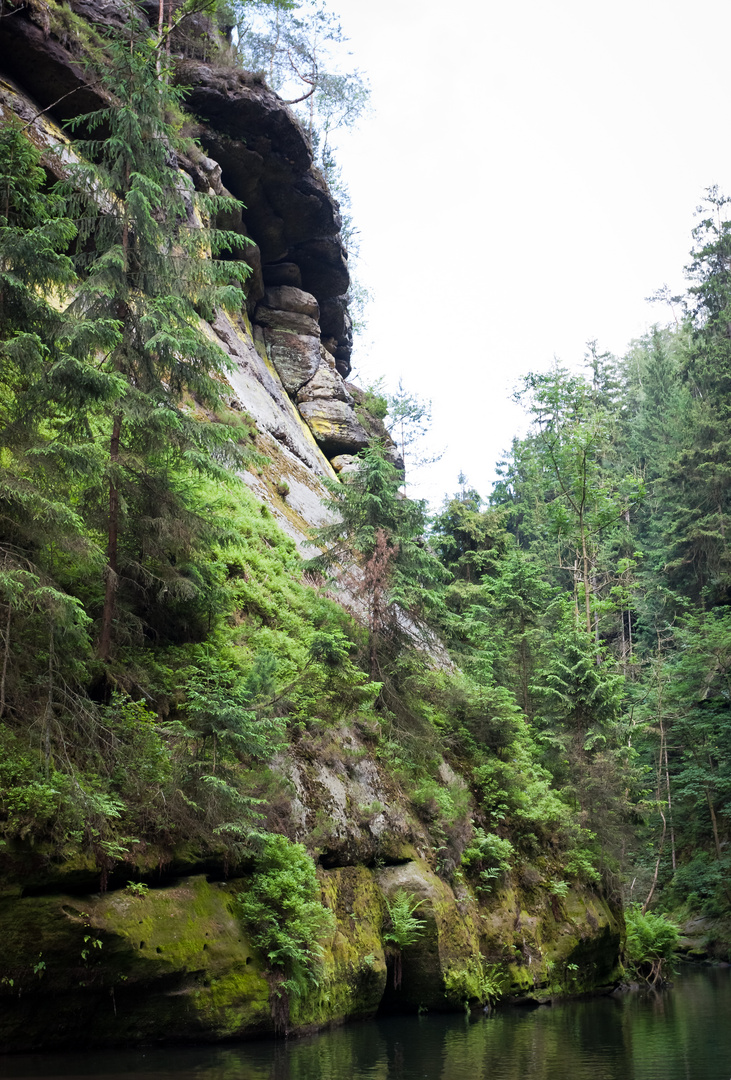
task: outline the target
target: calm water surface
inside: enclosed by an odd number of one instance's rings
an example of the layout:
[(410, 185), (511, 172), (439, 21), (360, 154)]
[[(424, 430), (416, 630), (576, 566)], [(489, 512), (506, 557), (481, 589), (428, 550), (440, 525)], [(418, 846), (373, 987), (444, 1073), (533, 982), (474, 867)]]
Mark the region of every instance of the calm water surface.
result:
[(24, 1055), (0, 1059), (0, 1076), (5, 1080), (32, 1078), (79, 1080), (93, 1076), (109, 1080), (425, 1080), (692, 1080), (729, 1080), (731, 1076), (731, 969), (695, 969), (678, 976), (674, 988), (658, 995), (635, 994), (535, 1009), (506, 1009), (487, 1017), (435, 1016), (392, 1018), (350, 1026), (307, 1039), (230, 1045), (223, 1048), (180, 1048), (60, 1055)]

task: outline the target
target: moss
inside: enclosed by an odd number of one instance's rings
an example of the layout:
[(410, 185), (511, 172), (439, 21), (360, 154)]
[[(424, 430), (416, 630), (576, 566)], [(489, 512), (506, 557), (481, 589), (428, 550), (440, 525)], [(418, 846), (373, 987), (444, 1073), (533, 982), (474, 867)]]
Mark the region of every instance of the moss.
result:
[(386, 961), (380, 932), (383, 919), (383, 900), (372, 874), (366, 867), (339, 868), (320, 872), (323, 902), (335, 913), (337, 927), (330, 941), (325, 944), (320, 985), (301, 1000), (293, 1002), (291, 1019), (297, 1026), (316, 1027), (345, 1020), (373, 1016), (377, 1010), (383, 994), (386, 980)]
[(38, 15), (34, 19), (44, 30), (48, 30), (76, 57), (83, 56), (85, 60), (91, 59), (98, 64), (104, 64), (107, 57), (106, 43), (100, 34), (98, 34), (91, 23), (72, 11), (68, 4), (55, 2), (57, 0), (35, 0), (31, 7)]
[[(268, 984), (229, 907), (233, 885), (210, 884), (201, 876), (137, 897), (123, 890), (102, 896), (7, 899), (0, 903), (0, 933), (5, 944), (0, 990), (5, 1000), (0, 1025), (2, 1044), (12, 1049), (74, 1044), (78, 1039), (108, 1044), (162, 1037), (171, 1039), (220, 1038), (271, 1029)], [(45, 968), (36, 973), (40, 953)]]
[(423, 934), (417, 943), (401, 950), (401, 987), (394, 987), (392, 978), (388, 983), (383, 1005), (387, 1011), (448, 1010), (462, 1007), (464, 1000), (458, 977), (446, 974), (461, 970), (469, 960), (480, 956), (479, 937), (475, 921), (476, 907), (470, 896), (458, 902), (450, 886), (436, 875), (424, 860), (419, 859), (403, 866), (392, 867), (376, 872), (379, 883), (385, 894), (390, 896), (401, 888), (422, 902), (418, 914), (425, 924)]
[[(137, 896), (125, 889), (98, 896), (5, 897), (0, 900), (0, 934), (4, 943), (0, 972), (0, 1039), (5, 1047), (17, 1050), (73, 1045), (82, 1039), (106, 1046), (152, 1040), (221, 1039), (274, 1032), (269, 983), (231, 909), (239, 883), (210, 883), (200, 875)], [(562, 920), (556, 920), (547, 897), (540, 912), (520, 904), (520, 894), (508, 887), (489, 910), (461, 886), (459, 897), (420, 859), (374, 871), (360, 865), (319, 871), (323, 901), (336, 916), (336, 930), (325, 944), (319, 985), (290, 1005), (290, 1029), (302, 1032), (384, 1011), (452, 1010), (481, 1003), (496, 986), (508, 997), (541, 1000), (590, 992), (617, 979), (621, 921), (605, 900), (594, 894), (573, 890), (565, 900)], [(424, 900), (418, 912), (426, 923), (423, 939), (403, 951), (403, 982), (397, 991), (389, 975), (382, 940), (386, 896), (401, 886)]]

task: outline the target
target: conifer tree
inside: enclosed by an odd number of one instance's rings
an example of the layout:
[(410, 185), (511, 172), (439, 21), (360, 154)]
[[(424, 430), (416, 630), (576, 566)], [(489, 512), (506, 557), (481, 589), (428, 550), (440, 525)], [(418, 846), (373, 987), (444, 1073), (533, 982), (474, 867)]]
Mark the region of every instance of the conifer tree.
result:
[(233, 199), (196, 193), (176, 166), (175, 153), (185, 145), (172, 120), (183, 93), (171, 84), (161, 44), (133, 25), (127, 39), (108, 41), (109, 63), (99, 75), (99, 88), (109, 103), (101, 109), (76, 118), (73, 125), (84, 133), (76, 144), (81, 158), (63, 189), (79, 230), (77, 265), (81, 281), (71, 308), (65, 348), (84, 362), (85, 371), (95, 370), (121, 381), (107, 420), (96, 420), (96, 437), (107, 443), (102, 484), (86, 493), (86, 512), (106, 534), (106, 567), (98, 650), (104, 659), (110, 658), (121, 583), (129, 605), (178, 588), (190, 589), (178, 567), (194, 529), (203, 525), (186, 496), (186, 475), (203, 471), (227, 478), (225, 469), (241, 456), (227, 429), (210, 420), (210, 410), (217, 406), (228, 357), (199, 329), (199, 316), (210, 317), (216, 305), (239, 306), (243, 300), (240, 285), (249, 271), (245, 263), (217, 259), (219, 252), (242, 242), (240, 237), (215, 228), (216, 213), (241, 208)]
[(690, 338), (683, 373), (692, 397), (690, 442), (677, 459), (672, 495), (677, 510), (674, 532), (677, 546), (669, 565), (674, 583), (694, 599), (709, 605), (731, 603), (731, 557), (728, 540), (731, 530), (731, 226), (728, 210), (731, 200), (714, 187), (707, 189), (705, 203), (698, 209), (702, 219), (693, 231), (695, 244), (687, 271), (692, 284), (689, 291)]
[[(594, 375), (592, 383), (559, 367), (549, 374), (529, 374), (519, 398), (527, 403), (534, 420), (533, 431), (515, 446), (513, 472), (518, 471), (513, 486), (518, 489), (511, 495), (526, 521), (520, 526), (530, 541), (540, 541), (542, 558), (560, 572), (559, 580), (572, 579), (576, 617), (588, 633), (599, 637), (600, 592), (611, 580), (602, 567), (601, 550), (612, 530), (620, 528), (630, 508), (645, 496), (641, 477), (613, 466), (616, 421), (615, 392), (606, 376), (606, 358), (598, 356), (593, 343), (589, 350)], [(506, 496), (504, 484), (496, 490), (495, 501), (499, 504)]]
[(337, 520), (316, 530), (313, 540), (325, 550), (310, 562), (311, 568), (320, 571), (355, 562), (360, 574), (360, 584), (355, 587), (362, 593), (368, 613), (370, 666), (373, 678), (382, 676), (380, 656), (383, 646), (399, 637), (404, 615), (420, 619), (440, 609), (439, 585), (445, 578), (444, 569), (427, 546), (424, 504), (400, 496), (401, 472), (387, 459), (384, 445), (375, 439), (361, 454), (357, 471), (329, 484), (330, 497), (325, 505), (337, 515)]
[(64, 319), (50, 297), (62, 297), (77, 279), (65, 250), (76, 232), (58, 195), (45, 191), (46, 180), (38, 151), (18, 121), (10, 120), (0, 130), (0, 468), (0, 609), (2, 613), (2, 659), (0, 663), (0, 718), (22, 699), (40, 704), (44, 729), (53, 704), (55, 671), (61, 663), (71, 672), (87, 654), (89, 621), (77, 597), (68, 588), (73, 572), (94, 573), (100, 553), (86, 533), (71, 492), (75, 480), (88, 469), (86, 456), (75, 444), (72, 421), (64, 400), (68, 398), (68, 364), (59, 343)]

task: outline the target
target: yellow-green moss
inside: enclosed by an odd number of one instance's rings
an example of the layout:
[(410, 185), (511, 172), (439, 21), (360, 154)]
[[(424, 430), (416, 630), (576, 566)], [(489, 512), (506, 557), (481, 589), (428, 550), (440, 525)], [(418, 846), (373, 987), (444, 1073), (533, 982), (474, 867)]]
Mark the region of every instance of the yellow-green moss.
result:
[[(99, 1043), (155, 1038), (219, 1038), (271, 1029), (268, 984), (246, 938), (230, 910), (231, 885), (208, 883), (204, 877), (193, 877), (169, 887), (153, 889), (141, 897), (124, 890), (96, 897), (7, 898), (0, 903), (0, 931), (5, 947), (0, 973), (0, 993), (5, 998), (0, 1033), (8, 1044), (18, 1048), (59, 1044), (59, 1037), (46, 1024), (59, 996), (64, 997), (62, 1044), (83, 1037)], [(38, 1031), (28, 1017), (27, 1001), (34, 1003), (33, 1015), (46, 1018)], [(90, 1034), (89, 1013), (101, 1010)]]
[(382, 997), (386, 979), (386, 962), (380, 934), (384, 910), (383, 899), (371, 873), (365, 866), (340, 868), (320, 873), (323, 901), (336, 916), (336, 929), (330, 941), (325, 944), (320, 985), (301, 1000), (292, 1002), (291, 1019), (296, 1025), (315, 1026), (374, 1015)]

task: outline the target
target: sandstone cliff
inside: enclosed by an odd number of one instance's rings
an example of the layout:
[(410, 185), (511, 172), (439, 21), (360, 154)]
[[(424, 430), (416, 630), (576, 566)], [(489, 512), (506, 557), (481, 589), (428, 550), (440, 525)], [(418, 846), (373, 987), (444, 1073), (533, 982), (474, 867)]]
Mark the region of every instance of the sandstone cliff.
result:
[[(600, 892), (577, 884), (563, 898), (551, 893), (552, 856), (543, 857), (543, 875), (504, 875), (491, 893), (476, 894), (456, 870), (468, 834), (471, 806), (468, 784), (442, 757), (435, 779), (456, 805), (450, 834), (437, 836), (428, 808), (419, 808), (374, 750), (371, 732), (346, 719), (340, 728), (298, 743), (274, 765), (288, 804), (281, 809), (283, 827), (317, 856), (323, 900), (336, 916), (336, 930), (326, 945), (320, 988), (291, 1008), (289, 1027), (301, 1031), (387, 1009), (454, 1008), (485, 1002), (485, 976), (494, 972), (504, 995), (537, 999), (610, 985), (616, 974), (622, 919)], [(353, 335), (347, 309), (348, 271), (337, 205), (314, 165), (306, 136), (287, 107), (255, 76), (181, 55), (178, 76), (189, 87), (190, 128), (204, 150), (178, 163), (197, 190), (232, 193), (246, 205), (240, 219), (225, 223), (243, 236), (239, 255), (252, 269), (241, 311), (219, 313), (206, 330), (234, 359), (228, 405), (253, 419), (255, 444), (269, 463), (245, 476), (247, 484), (303, 552), (312, 528), (324, 520), (325, 485), (366, 445), (378, 423), (361, 411), (358, 392), (347, 384)], [(0, 895), (0, 927), (5, 955), (0, 982), (0, 1040), (6, 1048), (25, 1049), (92, 1041), (103, 1044), (162, 1039), (211, 1039), (271, 1033), (276, 1027), (267, 972), (233, 915), (232, 901), (247, 877), (181, 847), (163, 868), (147, 867), (147, 890), (125, 890), (124, 874), (111, 875), (108, 892), (98, 893), (93, 866), (71, 860), (53, 865), (17, 848)], [(64, 120), (97, 104), (83, 72), (84, 27), (123, 25), (126, 9), (116, 0), (75, 0), (67, 7), (41, 1), (16, 8), (0, 22), (0, 118), (16, 113), (45, 152), (48, 172), (64, 174)], [(383, 935), (387, 899), (402, 889), (419, 901), (426, 928), (421, 942), (404, 950), (401, 986), (395, 988)]]

